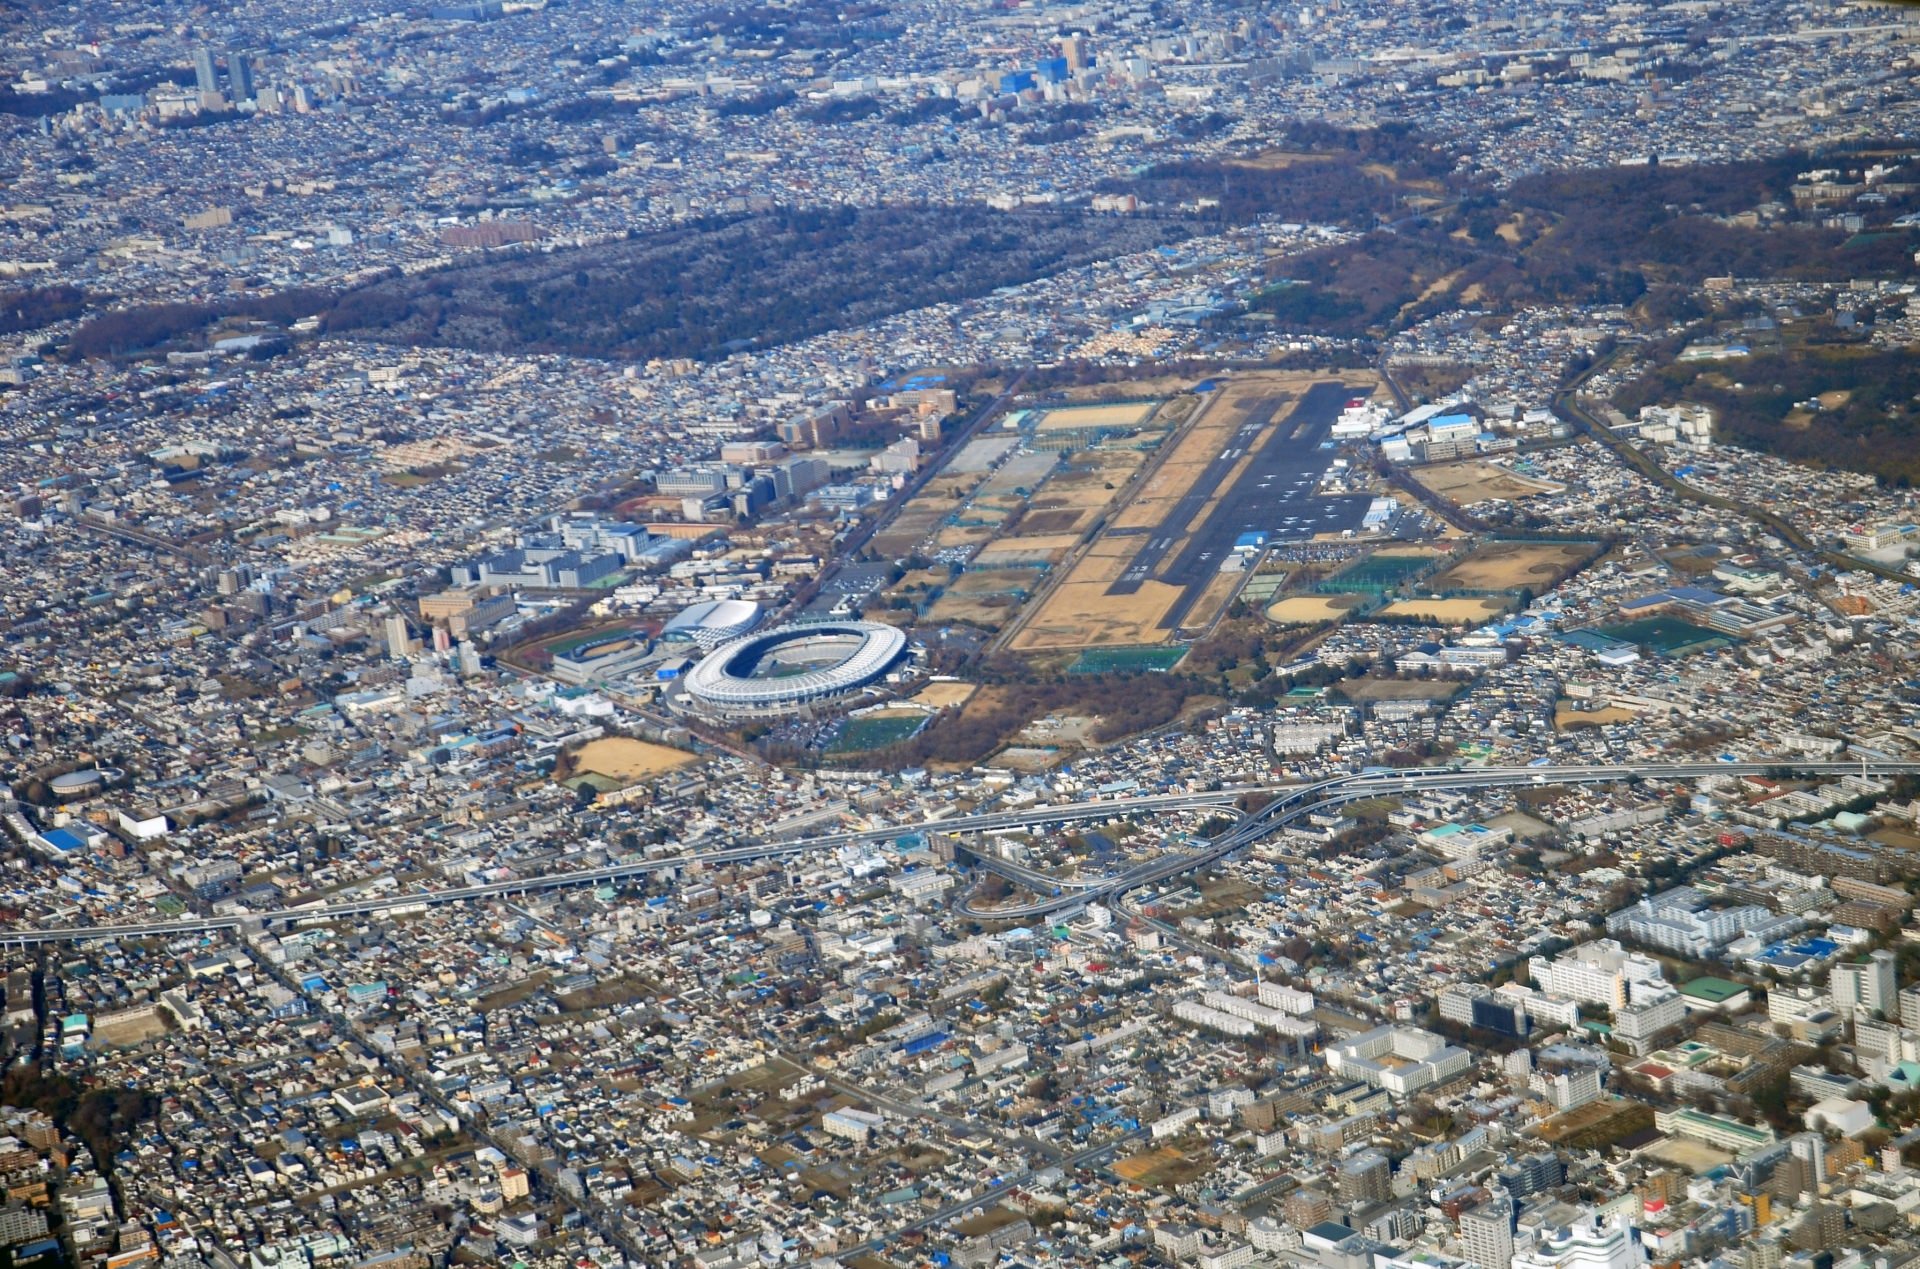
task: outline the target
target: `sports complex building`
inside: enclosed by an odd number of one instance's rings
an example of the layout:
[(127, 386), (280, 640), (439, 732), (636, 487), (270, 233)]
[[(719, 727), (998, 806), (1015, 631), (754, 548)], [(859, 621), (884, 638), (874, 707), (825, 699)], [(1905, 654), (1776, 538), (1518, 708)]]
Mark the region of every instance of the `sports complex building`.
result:
[(726, 717), (775, 716), (829, 703), (880, 681), (910, 655), (906, 638), (900, 630), (878, 622), (837, 621), (784, 626), (739, 638), (712, 651), (682, 677), (677, 706)]

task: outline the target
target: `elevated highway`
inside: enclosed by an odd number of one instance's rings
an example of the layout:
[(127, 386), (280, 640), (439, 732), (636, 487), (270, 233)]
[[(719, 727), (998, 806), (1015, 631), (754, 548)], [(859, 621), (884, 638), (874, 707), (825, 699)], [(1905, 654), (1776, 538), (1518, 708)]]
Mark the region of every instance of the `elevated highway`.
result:
[[(1073, 823), (1158, 812), (1217, 809), (1233, 805), (1244, 794), (1257, 791), (1277, 794), (1269, 805), (1239, 817), (1233, 827), (1198, 850), (1171, 854), (1114, 877), (1071, 888), (1054, 878), (982, 855), (981, 865), (1023, 885), (1060, 889), (1022, 904), (986, 908), (971, 897), (961, 905), (972, 916), (1020, 920), (1109, 901), (1127, 891), (1205, 867), (1317, 810), (1371, 797), (1424, 791), (1620, 781), (1631, 777), (1681, 779), (1704, 776), (1763, 774), (1782, 765), (1779, 761), (1739, 763), (1694, 762), (1370, 772), (1298, 786), (1239, 786), (1215, 790), (1029, 807), (642, 860), (475, 885), (379, 894), (304, 907), (139, 922), (0, 929), (0, 948), (124, 938), (164, 938), (239, 928), (243, 922), (316, 922), (407, 913), (440, 904), (487, 901), (571, 887), (598, 886), (699, 864), (713, 866), (793, 856), (925, 832), (970, 833)], [(1795, 771), (1831, 776), (1920, 774), (1920, 762), (1873, 759), (1862, 762), (1796, 762)]]
[[(1714, 775), (1758, 775), (1785, 765), (1779, 762), (1702, 762), (1471, 768), (1364, 773), (1290, 788), (1259, 810), (1245, 815), (1229, 830), (1197, 850), (1173, 853), (1113, 877), (1070, 889), (1058, 880), (1003, 860), (979, 855), (980, 866), (1033, 890), (1039, 897), (1028, 903), (992, 906), (971, 895), (961, 902), (962, 911), (979, 918), (1019, 920), (1083, 908), (1091, 902), (1109, 903), (1128, 891), (1206, 867), (1314, 812), (1374, 797), (1428, 791), (1616, 782), (1633, 778), (1690, 779)], [(1900, 775), (1920, 772), (1920, 763), (1886, 760), (1791, 764), (1794, 770), (1814, 774)]]

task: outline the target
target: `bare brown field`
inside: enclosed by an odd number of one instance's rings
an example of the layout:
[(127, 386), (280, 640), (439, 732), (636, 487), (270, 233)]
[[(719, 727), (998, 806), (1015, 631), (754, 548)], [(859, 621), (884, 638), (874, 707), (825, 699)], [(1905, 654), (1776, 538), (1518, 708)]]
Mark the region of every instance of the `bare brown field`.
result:
[(978, 690), (975, 684), (961, 682), (932, 682), (910, 698), (915, 703), (937, 709), (963, 705)]
[(1227, 160), (1224, 165), (1260, 170), (1283, 170), (1295, 165), (1330, 162), (1334, 156), (1328, 154), (1293, 152), (1274, 150), (1247, 159)]
[(1137, 545), (1132, 539), (1101, 539), (1092, 545), (1061, 582), (1054, 586), (1012, 641), (1012, 648), (1027, 651), (1081, 647), (1093, 644), (1162, 643), (1168, 635), (1156, 626), (1180, 591), (1163, 583), (1148, 582), (1133, 596), (1107, 596), (1104, 591), (1127, 569)]
[(1215, 575), (1206, 588), (1190, 607), (1181, 624), (1184, 630), (1203, 630), (1211, 626), (1216, 618), (1229, 602), (1246, 576), (1242, 573), (1221, 573)]
[(580, 749), (574, 757), (574, 769), (620, 780), (633, 781), (675, 770), (699, 762), (699, 756), (682, 750), (631, 738), (614, 736), (592, 740)]
[(1169, 1147), (1160, 1148), (1129, 1156), (1113, 1165), (1113, 1171), (1129, 1181), (1137, 1181), (1158, 1167), (1177, 1162), (1185, 1158), (1180, 1152)]
[(1365, 603), (1369, 596), (1358, 594), (1333, 594), (1329, 595), (1300, 595), (1283, 598), (1267, 607), (1265, 614), (1268, 620), (1283, 625), (1315, 624), (1341, 620), (1351, 611)]
[(1049, 563), (1056, 562), (1079, 542), (1078, 534), (1043, 534), (1031, 536), (1019, 536), (997, 539), (977, 555), (976, 560), (984, 564), (1029, 561)]
[(1454, 598), (1450, 599), (1418, 599), (1398, 601), (1382, 610), (1385, 615), (1415, 617), (1449, 625), (1484, 621), (1505, 610), (1507, 602), (1498, 598)]
[(1653, 1110), (1645, 1104), (1616, 1097), (1608, 1097), (1600, 1101), (1588, 1103), (1544, 1120), (1530, 1131), (1553, 1144), (1564, 1144), (1572, 1148), (1598, 1149), (1653, 1126)]
[(940, 597), (927, 611), (923, 621), (935, 625), (958, 623), (975, 626), (988, 631), (999, 631), (1019, 610), (1022, 602), (1012, 597), (985, 595), (958, 595), (948, 594)]
[(1009, 569), (977, 569), (964, 573), (946, 586), (946, 594), (968, 596), (1031, 594), (1045, 575), (1041, 569)]
[(1570, 728), (1585, 726), (1600, 726), (1630, 721), (1637, 716), (1634, 711), (1613, 707), (1591, 711), (1574, 710), (1563, 706), (1556, 708), (1555, 726), (1557, 730), (1566, 730)]
[(1364, 677), (1356, 680), (1346, 680), (1340, 684), (1340, 692), (1355, 702), (1366, 702), (1382, 700), (1448, 700), (1459, 690), (1456, 682), (1428, 680), (1405, 680)]
[(1141, 426), (1152, 416), (1161, 403), (1156, 400), (1078, 405), (1049, 408), (1038, 425), (1039, 432), (1066, 428), (1103, 427), (1131, 428)]
[(1155, 397), (1169, 397), (1186, 390), (1200, 381), (1191, 377), (1171, 376), (1160, 376), (1143, 379), (1075, 386), (1062, 389), (1068, 400), (1076, 402)]
[(1526, 586), (1542, 592), (1576, 571), (1595, 551), (1595, 546), (1580, 543), (1491, 542), (1426, 583), (1435, 592), (1453, 589), (1510, 590)]
[(934, 544), (937, 549), (975, 545), (985, 542), (993, 536), (993, 527), (981, 525), (962, 525), (944, 527), (934, 536)]
[(1561, 492), (1565, 487), (1557, 483), (1526, 476), (1492, 462), (1455, 462), (1415, 469), (1412, 474), (1427, 488), (1458, 505), (1467, 505), (1489, 500), (1514, 501), (1543, 494)]
[(1063, 509), (1031, 510), (1023, 517), (1020, 527), (1025, 532), (1044, 535), (1073, 533), (1081, 527), (1082, 522), (1091, 518), (1089, 509), (1080, 508), (1061, 508)]
[(1084, 584), (1068, 581), (1051, 592), (1044, 608), (1029, 619), (1012, 643), (1018, 651), (1114, 645), (1131, 646), (1164, 643), (1170, 634), (1158, 624), (1181, 594), (1181, 588), (1149, 580), (1133, 595), (1106, 595), (1108, 581)]

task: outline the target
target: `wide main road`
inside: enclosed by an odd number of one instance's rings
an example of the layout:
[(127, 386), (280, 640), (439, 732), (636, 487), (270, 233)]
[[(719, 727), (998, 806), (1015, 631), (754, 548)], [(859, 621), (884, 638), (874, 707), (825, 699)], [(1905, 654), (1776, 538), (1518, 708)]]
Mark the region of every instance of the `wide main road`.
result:
[[(1788, 764), (1797, 772), (1825, 775), (1892, 775), (1920, 773), (1920, 762), (1871, 760), (1864, 762), (1699, 762), (1475, 768), (1364, 773), (1291, 788), (1257, 811), (1243, 816), (1233, 827), (1198, 850), (1167, 855), (1121, 874), (1069, 892), (1062, 886), (1025, 904), (988, 906), (971, 896), (960, 905), (971, 916), (1021, 920), (1113, 900), (1126, 892), (1208, 866), (1315, 811), (1380, 796), (1426, 791), (1615, 782), (1631, 779), (1691, 779), (1709, 776), (1760, 775)], [(1035, 873), (983, 855), (981, 866), (1035, 890)]]
[(1224, 808), (1253, 791), (1278, 794), (1272, 802), (1238, 819), (1232, 828), (1196, 851), (1173, 854), (1068, 893), (1061, 881), (982, 855), (979, 863), (1027, 885), (1059, 885), (1063, 892), (1027, 904), (981, 909), (970, 899), (963, 907), (973, 915), (1013, 918), (1042, 915), (1095, 902), (1208, 865), (1311, 812), (1376, 796), (1434, 790), (1621, 781), (1632, 777), (1684, 779), (1715, 775), (1758, 775), (1788, 764), (1794, 771), (1827, 776), (1920, 774), (1920, 761), (1775, 762), (1704, 762), (1478, 768), (1360, 774), (1299, 786), (1253, 786), (1032, 807), (645, 860), (438, 890), (396, 892), (304, 907), (158, 921), (55, 927), (0, 929), (0, 947), (119, 938), (160, 938), (240, 927), (245, 922), (318, 922), (376, 915), (397, 915), (439, 904), (483, 901), (567, 887), (594, 886), (696, 865), (715, 866), (796, 855), (926, 832), (974, 833), (1158, 812)]
[(713, 867), (792, 856), (932, 832), (953, 834), (994, 832), (1158, 812), (1231, 808), (1244, 794), (1267, 790), (1272, 786), (1245, 785), (1205, 791), (1132, 797), (1116, 796), (1066, 804), (1037, 804), (1017, 809), (766, 842), (724, 850), (664, 856), (594, 868), (529, 876), (479, 885), (380, 894), (322, 904), (227, 915), (204, 915), (146, 922), (34, 928), (0, 928), (0, 947), (119, 938), (157, 938), (239, 928), (244, 922), (323, 921), (375, 915), (395, 915), (439, 904), (490, 900), (554, 889), (614, 883), (652, 874), (697, 866)]

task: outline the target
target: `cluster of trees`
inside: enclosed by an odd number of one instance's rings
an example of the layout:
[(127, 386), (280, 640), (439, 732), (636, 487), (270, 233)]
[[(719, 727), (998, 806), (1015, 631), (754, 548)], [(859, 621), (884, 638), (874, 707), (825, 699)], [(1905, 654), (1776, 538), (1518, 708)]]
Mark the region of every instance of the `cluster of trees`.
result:
[(88, 1146), (101, 1173), (111, 1176), (115, 1158), (139, 1123), (156, 1115), (160, 1105), (153, 1095), (130, 1087), (102, 1085), (87, 1089), (69, 1076), (43, 1073), (37, 1066), (11, 1066), (0, 1084), (0, 1096), (9, 1105), (41, 1111)]
[[(1214, 200), (1204, 215), (1236, 224), (1248, 223), (1269, 212), (1307, 222), (1370, 229), (1379, 216), (1393, 214), (1407, 195), (1442, 193), (1455, 165), (1452, 153), (1405, 124), (1391, 124), (1371, 129), (1344, 129), (1316, 122), (1295, 123), (1276, 139), (1276, 153), (1253, 160), (1183, 160), (1156, 165), (1140, 178), (1107, 182), (1110, 192), (1129, 192), (1160, 205)], [(1195, 122), (1205, 130), (1218, 126), (1210, 115)]]
[(63, 351), (68, 358), (108, 358), (141, 356), (172, 347), (194, 347), (203, 331), (224, 318), (243, 316), (287, 326), (305, 316), (326, 311), (334, 302), (334, 293), (320, 289), (299, 288), (256, 296), (237, 296), (209, 304), (171, 303), (141, 306), (101, 313), (82, 323)]
[(1113, 183), (1157, 202), (1217, 201), (1203, 214), (1239, 224), (1264, 213), (1373, 232), (1271, 265), (1272, 287), (1255, 302), (1283, 328), (1353, 335), (1411, 324), (1453, 306), (1468, 288), (1497, 306), (1550, 302), (1634, 304), (1648, 297), (1650, 278), (1664, 279), (1653, 301), (1663, 313), (1684, 313), (1686, 289), (1711, 276), (1818, 278), (1911, 276), (1913, 242), (1909, 233), (1860, 234), (1799, 223), (1772, 227), (1723, 223), (1721, 218), (1769, 203), (1792, 207), (1791, 186), (1808, 166), (1847, 166), (1848, 156), (1792, 154), (1748, 162), (1680, 167), (1653, 165), (1543, 172), (1502, 189), (1466, 184), (1452, 169), (1453, 155), (1410, 129), (1358, 135), (1319, 125), (1286, 141), (1287, 155), (1256, 161), (1190, 161), (1158, 165), (1137, 181)]
[(859, 208), (840, 206), (705, 221), (609, 246), (527, 256), (419, 278), (393, 278), (346, 295), (326, 318), (330, 333), (395, 342), (627, 358), (718, 357), (751, 344), (772, 345), (946, 301), (975, 297), (1052, 272), (1185, 237), (1192, 229), (1174, 222), (1038, 213), (993, 214), (954, 208)]
[[(948, 711), (912, 739), (881, 752), (879, 759), (888, 767), (920, 766), (931, 763), (967, 764), (983, 759), (1035, 718), (1051, 713), (1095, 715), (1103, 719), (1092, 735), (1097, 742), (1106, 743), (1174, 721), (1187, 699), (1205, 688), (1185, 676), (1159, 674), (1062, 675), (1046, 681), (1011, 682), (1000, 685), (961, 711)], [(862, 764), (873, 762), (873, 756), (861, 755)]]
[[(1614, 400), (1631, 418), (1642, 405), (1684, 400), (1707, 405), (1714, 411), (1716, 434), (1727, 441), (1797, 461), (1872, 473), (1902, 488), (1920, 479), (1920, 357), (1908, 351), (1839, 346), (1801, 346), (1741, 361), (1738, 372), (1742, 386), (1737, 390), (1708, 363), (1673, 363), (1622, 388)], [(1848, 394), (1845, 400), (1815, 413), (1794, 409), (1800, 403), (1830, 392)]]
[(64, 284), (49, 287), (0, 292), (0, 335), (36, 329), (79, 316), (85, 307), (86, 295), (80, 288)]

